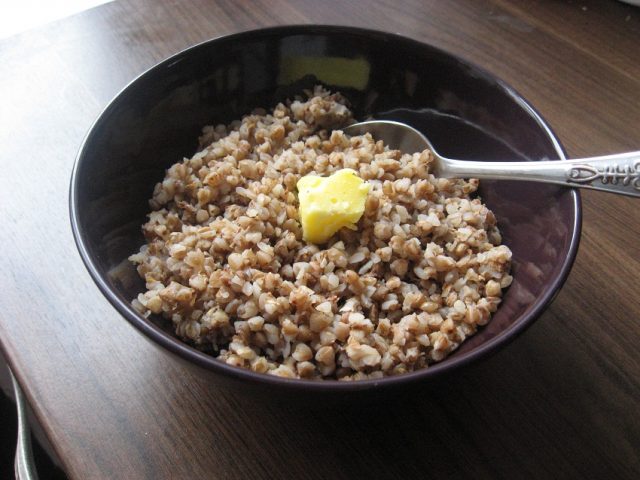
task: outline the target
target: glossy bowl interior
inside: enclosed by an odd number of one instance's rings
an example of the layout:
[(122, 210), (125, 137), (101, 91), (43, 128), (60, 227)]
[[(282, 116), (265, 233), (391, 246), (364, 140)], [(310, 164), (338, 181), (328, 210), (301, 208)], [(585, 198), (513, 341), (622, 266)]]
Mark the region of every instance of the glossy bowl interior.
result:
[(140, 228), (149, 210), (148, 199), (167, 167), (194, 153), (201, 128), (207, 124), (229, 122), (258, 107), (270, 107), (319, 82), (348, 96), (358, 118), (373, 117), (403, 120), (424, 131), (442, 155), (470, 159), (536, 160), (564, 158), (561, 146), (539, 115), (514, 91), (484, 71), (438, 49), (397, 35), (345, 27), (289, 26), (242, 33), (205, 42), (165, 60), (133, 81), (110, 103), (91, 128), (79, 152), (71, 181), (70, 206), (72, 228), (81, 256), (98, 287), (121, 314), (157, 346), (217, 382), (283, 391), (334, 393), (375, 389), (382, 390), (427, 380), (481, 358), (508, 342), (534, 321), (561, 287), (575, 258), (580, 234), (580, 200), (575, 190), (539, 184), (482, 181), (480, 195), (497, 216), (504, 241), (513, 251), (513, 282), (491, 322), (444, 361), (420, 371), (376, 381), (349, 382), (289, 380), (228, 366), (176, 339), (162, 318), (145, 319), (134, 311), (129, 303), (145, 287), (126, 258), (144, 243)]

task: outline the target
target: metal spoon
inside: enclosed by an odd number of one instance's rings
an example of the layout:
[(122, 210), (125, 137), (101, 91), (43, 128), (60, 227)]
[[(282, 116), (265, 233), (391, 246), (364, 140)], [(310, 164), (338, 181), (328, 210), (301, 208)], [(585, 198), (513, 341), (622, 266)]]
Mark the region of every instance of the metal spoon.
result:
[(351, 135), (361, 135), (369, 132), (375, 140), (382, 140), (391, 147), (409, 153), (417, 152), (429, 148), (433, 153), (435, 158), (432, 171), (435, 176), (447, 178), (470, 178), (532, 181), (599, 190), (636, 197), (640, 197), (640, 151), (590, 158), (554, 161), (502, 162), (466, 161), (446, 158), (438, 154), (425, 136), (414, 128), (401, 122), (382, 120), (374, 120), (353, 124), (343, 129), (344, 133)]

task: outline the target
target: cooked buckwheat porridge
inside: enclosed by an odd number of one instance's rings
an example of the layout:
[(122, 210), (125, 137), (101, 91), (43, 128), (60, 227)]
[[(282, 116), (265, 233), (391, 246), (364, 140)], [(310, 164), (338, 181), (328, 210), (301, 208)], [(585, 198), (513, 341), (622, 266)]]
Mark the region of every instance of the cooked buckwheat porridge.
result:
[[(197, 154), (168, 168), (164, 180), (155, 186), (148, 221), (142, 226), (147, 243), (130, 258), (146, 283), (146, 291), (133, 300), (134, 307), (144, 315), (159, 314), (171, 321), (179, 338), (231, 365), (273, 375), (292, 378), (356, 380), (402, 374), (441, 360), (488, 322), (501, 301), (501, 291), (511, 283), (509, 247), (503, 246), (493, 213), (474, 195), (479, 180), (435, 178), (430, 172), (431, 152), (401, 153), (366, 135), (349, 137), (339, 129), (355, 121), (342, 95), (317, 87), (307, 97), (277, 105), (271, 113), (259, 110), (228, 126), (204, 127)], [(322, 244), (305, 241), (299, 212), (298, 181), (309, 174), (324, 177), (348, 168), (368, 185), (363, 213), (356, 224), (342, 228)]]

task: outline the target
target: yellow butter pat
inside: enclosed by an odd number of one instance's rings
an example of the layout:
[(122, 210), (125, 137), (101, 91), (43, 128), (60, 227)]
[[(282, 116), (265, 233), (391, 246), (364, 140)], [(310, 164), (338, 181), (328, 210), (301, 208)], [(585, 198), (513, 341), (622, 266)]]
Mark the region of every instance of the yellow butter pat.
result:
[(320, 244), (327, 240), (340, 229), (344, 227), (355, 229), (356, 224), (364, 213), (365, 204), (370, 185), (363, 181), (353, 169), (342, 169), (327, 177), (321, 177), (314, 175), (308, 175), (300, 179), (297, 184), (299, 203), (299, 214), (302, 226), (304, 240), (313, 243)]

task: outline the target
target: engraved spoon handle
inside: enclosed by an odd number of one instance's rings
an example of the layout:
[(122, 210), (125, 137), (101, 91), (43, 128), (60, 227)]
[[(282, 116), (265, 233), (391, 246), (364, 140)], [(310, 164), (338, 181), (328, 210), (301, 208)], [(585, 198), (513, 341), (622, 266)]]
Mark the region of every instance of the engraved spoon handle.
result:
[(595, 189), (632, 196), (640, 197), (640, 151), (581, 159), (554, 161), (524, 162), (481, 162), (456, 160), (440, 157), (436, 162), (436, 175), (451, 178), (467, 178), (521, 180), (560, 184), (566, 186)]

